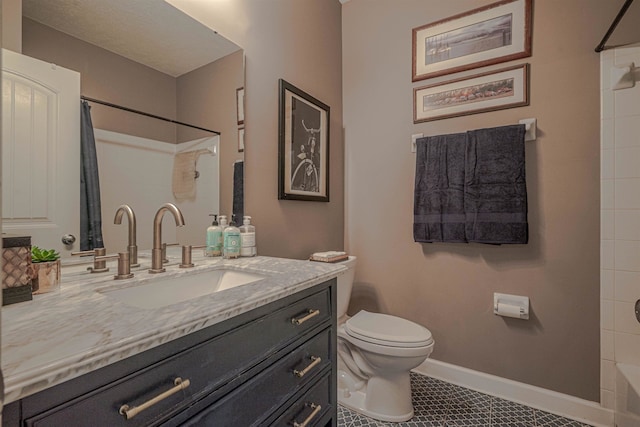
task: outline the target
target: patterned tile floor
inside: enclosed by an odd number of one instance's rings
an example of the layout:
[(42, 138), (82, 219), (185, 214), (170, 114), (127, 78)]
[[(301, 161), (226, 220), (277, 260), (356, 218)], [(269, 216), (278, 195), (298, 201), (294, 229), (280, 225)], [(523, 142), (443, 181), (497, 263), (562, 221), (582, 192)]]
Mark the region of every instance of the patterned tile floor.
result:
[(461, 387), (433, 378), (417, 374), (411, 372), (412, 394), (415, 415), (411, 420), (403, 423), (393, 423), (374, 420), (356, 413), (342, 406), (338, 407), (338, 427), (380, 427), (384, 426), (403, 427), (588, 427), (588, 425), (516, 403)]

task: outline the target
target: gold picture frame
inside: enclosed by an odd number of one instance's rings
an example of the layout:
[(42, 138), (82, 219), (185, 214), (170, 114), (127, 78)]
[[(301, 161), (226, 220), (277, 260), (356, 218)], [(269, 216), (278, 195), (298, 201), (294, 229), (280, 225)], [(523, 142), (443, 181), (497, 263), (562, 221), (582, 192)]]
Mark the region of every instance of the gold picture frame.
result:
[(504, 0), (432, 23), (412, 29), (412, 82), (531, 56), (532, 0)]
[(484, 112), (529, 105), (529, 63), (511, 67), (420, 87), (414, 89), (414, 123), (424, 122)]

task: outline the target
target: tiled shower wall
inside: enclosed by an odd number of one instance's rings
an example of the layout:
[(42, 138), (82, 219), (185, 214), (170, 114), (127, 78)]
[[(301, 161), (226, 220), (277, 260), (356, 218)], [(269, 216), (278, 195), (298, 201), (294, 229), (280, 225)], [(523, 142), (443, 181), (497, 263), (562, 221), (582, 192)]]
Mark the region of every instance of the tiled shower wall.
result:
[(612, 67), (634, 62), (636, 66), (640, 66), (640, 43), (629, 47), (619, 48), (601, 53), (601, 238), (601, 402), (604, 408), (615, 409), (615, 388), (616, 374), (615, 363), (626, 363), (640, 366), (640, 324), (635, 320), (634, 303), (640, 296), (640, 84), (636, 73), (636, 87), (612, 91), (610, 79)]

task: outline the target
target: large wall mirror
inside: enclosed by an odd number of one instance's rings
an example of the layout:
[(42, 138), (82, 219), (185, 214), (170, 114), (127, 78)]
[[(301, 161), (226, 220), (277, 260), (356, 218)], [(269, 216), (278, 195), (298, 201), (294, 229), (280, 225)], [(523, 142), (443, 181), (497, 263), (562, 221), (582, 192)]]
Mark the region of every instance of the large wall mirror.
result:
[[(163, 242), (197, 245), (204, 243), (207, 226), (211, 224), (210, 214), (231, 214), (242, 197), (243, 137), (242, 97), (244, 85), (244, 54), (241, 48), (164, 1), (150, 0), (23, 0), (22, 54), (80, 73), (80, 95), (90, 99), (91, 116), (95, 132), (101, 192), (103, 235), (107, 253), (124, 251), (127, 246), (127, 224), (114, 225), (114, 215), (119, 205), (128, 204), (136, 213), (139, 250), (150, 249), (152, 242), (152, 222), (156, 211), (164, 202), (174, 202), (185, 215), (186, 226), (177, 230), (170, 215), (164, 215)], [(195, 188), (176, 198), (175, 165), (177, 154), (198, 151), (195, 157)], [(219, 136), (213, 133), (108, 106), (97, 101), (108, 103), (218, 132)], [(5, 207), (12, 205), (3, 198), (3, 223), (11, 225), (12, 220)], [(65, 245), (65, 255), (79, 246)], [(3, 163), (11, 161), (8, 153), (3, 152)], [(25, 163), (34, 169), (38, 161)]]

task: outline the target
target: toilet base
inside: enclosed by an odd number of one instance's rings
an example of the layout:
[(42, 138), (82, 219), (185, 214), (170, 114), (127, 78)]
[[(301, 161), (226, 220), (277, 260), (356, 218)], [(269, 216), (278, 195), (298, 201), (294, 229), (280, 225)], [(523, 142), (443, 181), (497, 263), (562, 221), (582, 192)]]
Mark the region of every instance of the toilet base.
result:
[[(338, 389), (338, 402), (339, 404), (356, 412), (371, 418), (383, 421), (394, 422), (402, 422), (407, 421), (413, 418), (414, 412), (413, 410), (406, 414), (394, 416), (390, 416), (385, 414), (380, 414), (369, 410), (365, 408), (366, 393), (359, 391), (353, 392), (349, 392), (345, 389), (342, 390)], [(342, 397), (345, 390), (349, 395), (349, 397)]]
[[(351, 377), (347, 372), (338, 370), (338, 403), (358, 413), (377, 420), (392, 422), (402, 422), (410, 420), (414, 414), (413, 407), (411, 403), (411, 393), (408, 372), (406, 376), (406, 382), (403, 377), (399, 382), (397, 377), (392, 381), (378, 377), (370, 378), (368, 382), (355, 382), (356, 386), (349, 380)], [(385, 410), (385, 413), (378, 412), (371, 407)], [(370, 395), (367, 400), (367, 391)]]

